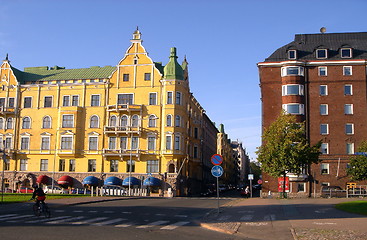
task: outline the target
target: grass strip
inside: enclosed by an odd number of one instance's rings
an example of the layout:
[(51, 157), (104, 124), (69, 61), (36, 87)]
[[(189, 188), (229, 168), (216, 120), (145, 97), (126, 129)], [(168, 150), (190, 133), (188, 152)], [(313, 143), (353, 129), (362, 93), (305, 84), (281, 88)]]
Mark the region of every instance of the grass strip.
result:
[[(2, 199), (2, 203), (14, 203), (25, 202), (29, 200), (32, 196), (32, 194), (30, 193), (4, 193), (3, 198), (1, 194), (0, 195), (0, 203)], [(46, 197), (47, 197), (46, 202), (48, 198), (49, 199), (57, 199), (66, 198), (83, 197), (87, 197), (91, 195), (77, 194), (47, 194)]]
[(361, 200), (357, 200), (359, 201), (346, 202), (340, 203), (335, 206), (337, 209), (348, 212), (353, 213), (365, 215), (367, 215), (367, 201)]

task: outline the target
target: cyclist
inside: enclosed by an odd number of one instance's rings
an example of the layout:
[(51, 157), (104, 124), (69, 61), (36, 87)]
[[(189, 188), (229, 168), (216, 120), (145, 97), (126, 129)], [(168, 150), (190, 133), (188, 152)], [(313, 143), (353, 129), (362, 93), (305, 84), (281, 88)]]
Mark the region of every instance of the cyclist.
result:
[(44, 202), (46, 198), (46, 195), (41, 187), (35, 186), (34, 185), (34, 190), (31, 200), (36, 199), (36, 204), (38, 208), (40, 203), (41, 202), (44, 206), (45, 204), (45, 202)]

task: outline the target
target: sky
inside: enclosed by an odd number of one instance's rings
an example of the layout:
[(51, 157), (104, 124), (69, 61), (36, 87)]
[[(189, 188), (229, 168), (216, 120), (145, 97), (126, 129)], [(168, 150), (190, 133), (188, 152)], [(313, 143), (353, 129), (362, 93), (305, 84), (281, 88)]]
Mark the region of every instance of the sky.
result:
[(138, 27), (142, 34), (143, 45), (154, 62), (167, 63), (171, 47), (176, 47), (179, 63), (186, 56), (189, 66), (190, 90), (212, 120), (218, 127), (222, 122), (230, 140), (239, 140), (252, 160), (256, 160), (256, 150), (261, 144), (261, 101), (257, 63), (262, 62), (277, 49), (292, 41), (295, 34), (308, 34), (319, 33), (320, 27), (326, 27), (327, 33), (346, 32), (367, 32), (366, 10), (367, 0), (309, 0), (305, 1), (293, 0), (222, 0), (102, 0), (65, 0), (61, 1), (43, 0), (0, 0), (0, 60), (8, 54), (12, 66), (22, 70), (26, 67), (47, 66), (62, 66), (70, 69), (97, 66), (116, 65), (123, 57), (130, 44), (133, 32)]

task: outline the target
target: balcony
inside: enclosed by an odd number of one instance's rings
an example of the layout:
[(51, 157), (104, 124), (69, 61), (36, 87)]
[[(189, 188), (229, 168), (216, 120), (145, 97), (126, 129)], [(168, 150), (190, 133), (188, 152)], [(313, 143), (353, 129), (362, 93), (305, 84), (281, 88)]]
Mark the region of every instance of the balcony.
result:
[(142, 109), (142, 105), (126, 104), (118, 104), (114, 105), (108, 105), (107, 107), (107, 111), (114, 112), (120, 112), (124, 111), (129, 112), (135, 112), (139, 111), (139, 113)]
[(5, 115), (13, 114), (15, 113), (15, 109), (14, 108), (1, 106), (0, 109), (0, 114)]
[(126, 156), (131, 156), (129, 155), (136, 157), (140, 157), (141, 151), (137, 149), (136, 150), (124, 149), (103, 149), (103, 155), (104, 157), (113, 156), (121, 156), (119, 157)]
[(125, 126), (124, 127), (120, 126), (105, 126), (104, 128), (104, 132), (105, 134), (109, 133), (118, 134), (125, 133), (125, 134), (129, 133), (133, 133), (140, 134), (141, 132), (141, 127), (137, 127)]

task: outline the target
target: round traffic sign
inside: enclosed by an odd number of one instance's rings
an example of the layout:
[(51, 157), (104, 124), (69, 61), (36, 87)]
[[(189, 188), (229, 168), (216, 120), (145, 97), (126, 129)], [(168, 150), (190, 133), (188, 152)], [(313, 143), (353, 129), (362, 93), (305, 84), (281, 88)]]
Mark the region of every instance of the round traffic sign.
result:
[(257, 182), (258, 184), (262, 184), (262, 180), (260, 178)]
[(213, 156), (212, 154), (211, 161), (213, 165), (219, 165), (223, 162), (223, 158), (222, 156), (218, 154), (214, 154)]
[(222, 175), (224, 171), (222, 167), (217, 165), (215, 166), (213, 166), (211, 170), (211, 172), (214, 177), (218, 177), (222, 176)]

